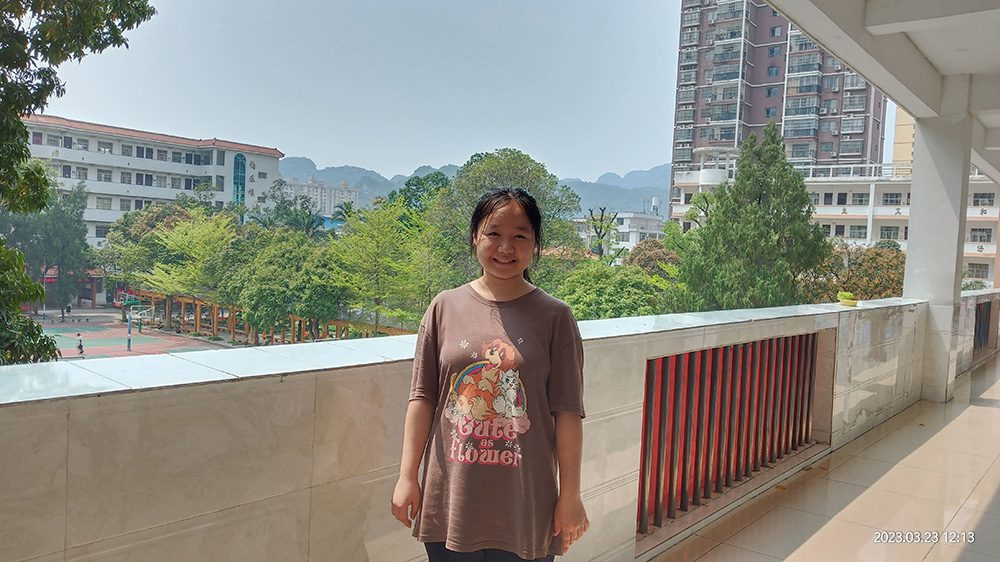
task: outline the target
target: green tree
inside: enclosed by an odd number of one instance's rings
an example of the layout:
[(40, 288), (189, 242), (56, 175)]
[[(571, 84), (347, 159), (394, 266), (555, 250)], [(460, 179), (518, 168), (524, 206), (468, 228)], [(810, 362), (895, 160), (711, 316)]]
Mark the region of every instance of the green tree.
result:
[(692, 297), (686, 307), (693, 310), (709, 310), (779, 306), (803, 302), (804, 298), (798, 282), (800, 276), (820, 264), (830, 255), (831, 247), (820, 227), (811, 221), (813, 209), (802, 178), (786, 159), (784, 142), (772, 122), (765, 129), (760, 143), (753, 134), (742, 144), (734, 182), (719, 186), (711, 198), (706, 198), (707, 205), (703, 226), (689, 233), (690, 243), (681, 255), (680, 268), (681, 279)]
[(190, 295), (209, 300), (217, 300), (218, 272), (212, 266), (214, 258), (225, 250), (237, 235), (231, 216), (224, 214), (209, 216), (200, 207), (190, 211), (190, 219), (178, 222), (169, 228), (158, 228), (149, 234), (173, 259), (154, 263), (148, 273), (139, 274), (140, 282), (156, 291), (171, 295)]
[[(470, 218), (476, 204), (483, 194), (495, 188), (522, 188), (534, 197), (538, 203), (543, 219), (543, 248), (582, 248), (582, 243), (570, 219), (580, 212), (578, 195), (565, 185), (560, 185), (557, 178), (546, 170), (545, 166), (524, 153), (513, 148), (503, 148), (490, 153), (475, 153), (459, 171), (450, 186), (441, 190), (428, 208), (426, 222), (434, 226), (437, 239), (428, 242), (435, 266), (441, 268), (442, 274), (438, 291), (465, 283), (480, 274), (480, 266), (470, 251), (468, 231)], [(544, 253), (531, 268), (532, 277), (545, 289), (552, 290), (555, 286), (543, 284), (542, 279), (560, 277), (546, 270), (561, 267)]]
[(256, 205), (249, 213), (250, 219), (264, 227), (270, 229), (283, 228), (302, 233), (311, 238), (316, 239), (325, 237), (323, 217), (314, 210), (316, 206), (315, 202), (307, 195), (292, 195), (286, 181), (278, 178), (271, 186), (262, 200), (271, 202), (266, 206)]
[(662, 240), (647, 238), (646, 240), (640, 241), (626, 257), (623, 261), (623, 265), (634, 265), (640, 267), (647, 275), (668, 278), (664, 265), (676, 265), (679, 261), (677, 254), (667, 249)]
[(390, 202), (401, 199), (406, 207), (421, 212), (425, 211), (429, 202), (443, 189), (451, 185), (451, 180), (439, 170), (423, 176), (415, 176), (408, 178), (403, 187), (389, 193), (386, 199)]
[(355, 306), (373, 314), (376, 332), (385, 316), (408, 317), (401, 308), (411, 296), (413, 241), (416, 237), (413, 227), (401, 218), (409, 212), (400, 199), (372, 209), (357, 213), (348, 218), (340, 238), (332, 242), (334, 256), (343, 273), (344, 285), (350, 289)]
[(57, 181), (50, 178), (49, 204), (45, 210), (39, 213), (10, 213), (0, 209), (0, 235), (6, 237), (8, 245), (23, 252), (29, 273), (35, 279), (42, 279), (54, 273), (55, 280), (45, 286), (46, 299), (63, 309), (79, 292), (81, 278), (86, 277), (93, 264), (92, 252), (86, 242), (87, 231), (83, 218), (87, 197), (83, 182), (79, 182), (73, 190), (66, 192), (56, 191)]
[[(45, 208), (49, 194), (49, 184), (44, 165), (29, 162), (28, 133), (21, 116), (43, 110), (52, 95), (61, 96), (65, 89), (55, 69), (65, 61), (78, 61), (88, 54), (101, 52), (110, 47), (127, 45), (124, 34), (156, 13), (146, 0), (95, 0), (84, 2), (5, 2), (0, 20), (0, 62), (3, 69), (0, 86), (0, 208), (12, 212), (38, 212)], [(24, 273), (25, 259), (19, 251), (7, 248), (0, 236), (0, 346), (0, 363), (53, 360), (59, 354), (53, 340), (43, 335), (40, 327), (21, 313), (21, 304), (42, 298), (43, 289)]]
[(851, 291), (858, 299), (867, 300), (902, 296), (903, 282), (905, 267), (905, 255), (896, 241), (881, 241), (872, 246), (853, 245), (841, 240), (835, 244), (832, 255), (818, 266), (802, 277), (803, 290), (811, 302), (835, 302), (837, 291)]
[(578, 320), (626, 317), (655, 314), (658, 288), (646, 274), (638, 266), (617, 266), (609, 265), (597, 260), (588, 260), (567, 277), (554, 294), (569, 305)]

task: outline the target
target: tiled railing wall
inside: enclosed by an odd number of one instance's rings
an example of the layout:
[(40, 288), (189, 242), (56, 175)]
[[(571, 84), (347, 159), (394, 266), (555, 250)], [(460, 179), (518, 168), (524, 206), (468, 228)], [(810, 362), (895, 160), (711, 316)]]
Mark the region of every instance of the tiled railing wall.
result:
[[(6, 367), (0, 369), (0, 561), (120, 561), (421, 560), (423, 550), (389, 513), (389, 499), (396, 480), (414, 337), (400, 337)], [(814, 406), (831, 411), (829, 424), (814, 423), (813, 439), (843, 444), (920, 396), (920, 354), (925, 302), (895, 299), (868, 303), (857, 309), (825, 305), (688, 314), (583, 322), (587, 411), (582, 487), (592, 529), (563, 560), (634, 560), (637, 556), (636, 520), (647, 360), (759, 340), (817, 333), (816, 373), (836, 373), (826, 382), (817, 377)]]

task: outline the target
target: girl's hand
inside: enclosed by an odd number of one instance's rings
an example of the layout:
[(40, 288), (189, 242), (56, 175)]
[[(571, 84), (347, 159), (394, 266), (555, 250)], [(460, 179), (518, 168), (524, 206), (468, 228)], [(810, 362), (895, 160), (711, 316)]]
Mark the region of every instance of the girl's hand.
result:
[(560, 495), (556, 504), (553, 520), (553, 537), (562, 534), (562, 553), (566, 552), (572, 544), (583, 536), (589, 528), (589, 521), (581, 499), (579, 495), (568, 497)]
[(397, 482), (393, 493), (391, 510), (393, 515), (408, 528), (412, 526), (412, 521), (416, 518), (420, 511), (421, 505), (421, 492), (419, 484), (415, 478), (410, 478), (401, 476)]

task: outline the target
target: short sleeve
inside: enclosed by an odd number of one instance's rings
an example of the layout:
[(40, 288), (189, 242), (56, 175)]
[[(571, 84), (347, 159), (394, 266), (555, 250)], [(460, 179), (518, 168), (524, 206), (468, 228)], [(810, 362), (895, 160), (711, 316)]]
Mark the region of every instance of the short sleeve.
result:
[(436, 299), (428, 308), (419, 326), (414, 358), (409, 400), (424, 399), (437, 403), (439, 395), (439, 379), (437, 333), (437, 303)]
[(551, 370), (547, 388), (550, 412), (554, 413), (561, 411), (578, 413), (582, 419), (585, 415), (583, 397), (583, 368), (584, 358), (582, 341), (577, 322), (567, 305), (555, 315), (553, 326)]

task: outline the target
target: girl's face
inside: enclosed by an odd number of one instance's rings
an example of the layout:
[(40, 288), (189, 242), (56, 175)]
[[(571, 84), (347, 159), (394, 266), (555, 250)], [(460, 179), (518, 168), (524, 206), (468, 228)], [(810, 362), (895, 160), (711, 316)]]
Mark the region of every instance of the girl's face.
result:
[(476, 249), (476, 256), (482, 267), (486, 277), (503, 281), (522, 278), (524, 271), (530, 266), (535, 246), (535, 236), (529, 219), (520, 204), (515, 201), (509, 201), (481, 222), (473, 242)]

